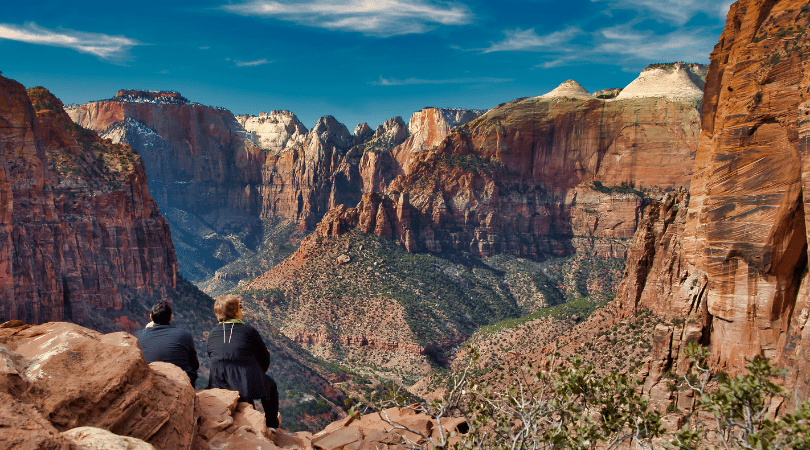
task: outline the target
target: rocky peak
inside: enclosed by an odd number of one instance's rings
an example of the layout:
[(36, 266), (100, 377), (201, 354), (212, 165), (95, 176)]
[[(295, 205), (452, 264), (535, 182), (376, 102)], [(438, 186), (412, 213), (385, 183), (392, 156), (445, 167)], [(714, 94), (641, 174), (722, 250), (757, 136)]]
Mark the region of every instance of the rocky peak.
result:
[(548, 99), (553, 98), (567, 97), (572, 98), (588, 99), (593, 97), (576, 81), (571, 79), (565, 81), (549, 92), (539, 97)]
[(329, 115), (321, 118), (312, 130), (310, 130), (310, 134), (318, 137), (323, 143), (330, 143), (341, 149), (347, 149), (353, 144), (353, 138), (346, 126), (338, 121), (333, 116)]
[(483, 115), (486, 111), (482, 110), (451, 108), (439, 108), (429, 107), (413, 113), (408, 124), (408, 129), (411, 136), (407, 144), (411, 152), (416, 152), (436, 147), (445, 138), (452, 128), (462, 125)]
[(139, 103), (177, 104), (186, 104), (190, 102), (176, 91), (155, 91), (135, 90), (123, 89), (118, 91), (115, 97), (111, 100), (115, 101)]
[(375, 133), (366, 122), (362, 122), (364, 123), (359, 124), (355, 127), (354, 134), (356, 141), (361, 142), (365, 141), (369, 137)]
[(265, 150), (278, 153), (282, 152), (291, 146), (303, 142), (304, 138), (308, 131), (296, 116), (291, 111), (279, 110), (281, 111), (261, 112), (259, 116), (245, 115), (235, 116), (240, 125), (245, 129), (247, 139)]
[(392, 148), (401, 143), (408, 137), (408, 128), (400, 116), (387, 120), (376, 128), (373, 139), (378, 142), (377, 147), (381, 144), (388, 148)]
[(663, 97), (678, 101), (686, 101), (698, 104), (703, 99), (703, 89), (704, 81), (700, 74), (703, 73), (702, 65), (681, 63), (670, 63), (668, 64), (653, 64), (644, 69), (637, 78), (626, 87), (616, 96), (616, 100), (650, 97)]
[(462, 125), (475, 119), (484, 114), (486, 110), (455, 108), (437, 108), (441, 113), (449, 128), (451, 128)]
[(375, 138), (378, 138), (384, 135), (388, 135), (394, 137), (401, 136), (400, 141), (406, 137), (407, 133), (407, 128), (401, 117), (398, 116), (387, 120), (384, 123), (378, 126), (375, 132)]

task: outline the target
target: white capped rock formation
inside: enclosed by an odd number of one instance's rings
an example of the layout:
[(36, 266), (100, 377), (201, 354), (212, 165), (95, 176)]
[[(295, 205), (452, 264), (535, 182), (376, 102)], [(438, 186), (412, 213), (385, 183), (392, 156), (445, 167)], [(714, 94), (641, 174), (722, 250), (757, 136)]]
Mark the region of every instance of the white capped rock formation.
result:
[(551, 91), (539, 97), (547, 99), (565, 97), (571, 98), (588, 99), (593, 98), (579, 83), (574, 80), (567, 80), (562, 83)]
[(272, 111), (269, 113), (261, 112), (259, 116), (245, 115), (235, 116), (247, 133), (247, 139), (263, 149), (277, 153), (283, 152), (287, 148), (298, 143), (302, 143), (308, 130), (291, 111)]
[[(650, 97), (662, 97), (677, 101), (698, 102), (702, 101), (703, 95), (703, 81), (700, 73), (700, 65), (692, 65), (681, 63), (652, 65), (643, 70), (639, 76), (619, 93), (615, 100)], [(694, 72), (691, 66), (695, 66)]]

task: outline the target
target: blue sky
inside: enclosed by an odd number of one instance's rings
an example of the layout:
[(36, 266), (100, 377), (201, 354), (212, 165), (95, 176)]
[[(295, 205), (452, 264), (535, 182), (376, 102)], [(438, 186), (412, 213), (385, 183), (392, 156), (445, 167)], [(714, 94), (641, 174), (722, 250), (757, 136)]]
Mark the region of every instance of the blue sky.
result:
[(390, 117), (401, 116), (407, 121), (413, 111), (429, 106), (487, 109), (516, 98), (541, 95), (568, 79), (576, 79), (589, 91), (628, 85), (648, 63), (680, 61), (705, 63), (722, 30), (730, 2), (726, 0), (502, 0), (496, 1), (464, 0), (451, 2), (427, 0), (219, 0), (142, 0), (138, 2), (41, 0), (6, 4), (0, 17), (0, 72), (28, 87), (45, 86), (66, 104), (111, 98), (120, 89), (174, 90), (198, 103), (224, 107), (239, 115), (282, 109), (293, 111), (309, 129), (321, 116), (332, 115), (352, 130), (357, 123), (367, 122), (373, 127)]

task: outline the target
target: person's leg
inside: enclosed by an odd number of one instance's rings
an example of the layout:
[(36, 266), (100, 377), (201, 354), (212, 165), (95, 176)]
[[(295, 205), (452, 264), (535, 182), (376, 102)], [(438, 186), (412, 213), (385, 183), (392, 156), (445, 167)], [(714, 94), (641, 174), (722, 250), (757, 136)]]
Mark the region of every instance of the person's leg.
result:
[(279, 426), (278, 412), (279, 408), (279, 399), (277, 386), (275, 382), (269, 375), (265, 374), (264, 380), (265, 384), (265, 389), (268, 394), (267, 396), (260, 399), (265, 413), (267, 427), (272, 428), (278, 428)]

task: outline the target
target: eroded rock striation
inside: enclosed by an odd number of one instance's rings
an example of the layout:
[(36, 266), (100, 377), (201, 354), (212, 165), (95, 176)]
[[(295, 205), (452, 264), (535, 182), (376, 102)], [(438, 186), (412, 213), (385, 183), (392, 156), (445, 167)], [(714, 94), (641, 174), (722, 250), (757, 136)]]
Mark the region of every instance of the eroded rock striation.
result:
[(66, 320), (102, 329), (128, 328), (143, 319), (130, 309), (132, 297), (152, 297), (176, 286), (177, 264), (168, 226), (149, 193), (144, 167), (139, 157), (127, 146), (101, 140), (96, 134), (75, 125), (65, 113), (61, 103), (44, 88), (25, 89), (20, 83), (0, 77), (0, 158), (3, 162), (0, 172), (0, 241), (0, 320), (20, 319), (32, 323)]
[[(810, 84), (810, 71), (805, 60), (808, 34), (794, 24), (808, 22), (810, 15), (801, 1), (778, 2), (743, 0), (731, 6), (721, 40), (712, 53), (703, 102), (702, 129), (691, 186), (688, 213), (675, 233), (658, 233), (637, 239), (639, 251), (627, 262), (630, 274), (619, 294), (626, 315), (645, 308), (667, 316), (688, 319), (671, 335), (687, 334), (711, 347), (712, 363), (730, 373), (740, 373), (747, 359), (761, 354), (788, 370), (784, 380), (805, 398), (810, 388), (810, 331), (806, 324), (810, 307), (807, 271), (807, 225), (805, 189), (808, 185), (808, 102), (805, 97)], [(664, 339), (662, 362), (683, 360), (683, 340)], [(687, 333), (690, 321), (701, 325)]]
[[(632, 237), (647, 212), (648, 196), (688, 188), (699, 131), (699, 114), (694, 104), (656, 97), (613, 100), (563, 97), (521, 99), (496, 107), (468, 123), (450, 129), (446, 137), (431, 141), (431, 127), (413, 134), (391, 152), (392, 156), (409, 155), (389, 164), (400, 174), (382, 191), (364, 193), (357, 206), (338, 205), (325, 214), (315, 230), (291, 257), (242, 287), (268, 302), (279, 303), (271, 314), (282, 319), (281, 331), (289, 337), (330, 358), (331, 346), (372, 359), (379, 349), (397, 348), (388, 355), (429, 354), (429, 348), (448, 348), (469, 337), (472, 330), (453, 316), (437, 322), (437, 331), (428, 336), (398, 332), (393, 329), (417, 330), (416, 324), (441, 316), (438, 305), (422, 305), (431, 311), (417, 311), (405, 296), (373, 292), (361, 283), (365, 276), (321, 281), (325, 272), (312, 270), (322, 258), (334, 258), (334, 264), (349, 268), (361, 265), (351, 258), (369, 253), (351, 248), (339, 255), (330, 243), (358, 232), (393, 240), (409, 252), (490, 257), (505, 253), (532, 260), (571, 260), (567, 268), (579, 275), (576, 280), (540, 281), (535, 284), (550, 287), (534, 301), (516, 301), (511, 289), (497, 289), (488, 318), (474, 317), (479, 327), (499, 314), (518, 314), (518, 309), (553, 304), (556, 295), (574, 298), (614, 290)], [(327, 285), (319, 295), (297, 286), (295, 280), (305, 277)], [(370, 312), (381, 302), (388, 311), (404, 311), (381, 320)], [(382, 264), (376, 261), (366, 269), (388, 283)], [(439, 111), (427, 109), (410, 120), (418, 125), (420, 117), (438, 116)], [(355, 295), (346, 295), (343, 290), (331, 290), (332, 285), (351, 286), (353, 280), (359, 285), (347, 288)], [(458, 306), (456, 316), (472, 318), (475, 313)], [(422, 370), (418, 362), (408, 366), (416, 374)], [(277, 301), (265, 292), (277, 292)]]
[(610, 257), (624, 258), (628, 241), (633, 235), (647, 203), (642, 191), (657, 192), (688, 187), (693, 157), (697, 143), (699, 114), (694, 106), (661, 98), (649, 98), (607, 102), (599, 99), (537, 98), (514, 101), (496, 108), (451, 132), (435, 149), (413, 153), (408, 172), (391, 183), (385, 196), (366, 195), (357, 207), (335, 212), (323, 219), (336, 221), (326, 233), (342, 232), (355, 227), (398, 240), (411, 251), (463, 250), (488, 257), (503, 252), (535, 258), (545, 255), (568, 255), (586, 249)]
[[(112, 99), (67, 108), (70, 115), (79, 125), (95, 130), (115, 142), (127, 142), (144, 158), (150, 189), (171, 226), (182, 273), (199, 284), (208, 278), (211, 293), (235, 287), (239, 280), (252, 277), (266, 270), (285, 256), (275, 250), (291, 233), (299, 235), (312, 230), (327, 211), (339, 205), (356, 206), (364, 192), (381, 191), (397, 176), (403, 173), (412, 152), (438, 144), (450, 128), (475, 117), (478, 112), (436, 109), (431, 122), (407, 126), (401, 118), (390, 119), (373, 130), (362, 123), (353, 134), (333, 117), (325, 115), (310, 131), (289, 111), (274, 111), (256, 116), (234, 116), (224, 109), (209, 107), (190, 102), (177, 93), (125, 90)], [(405, 151), (391, 152), (411, 134), (421, 137)]]

